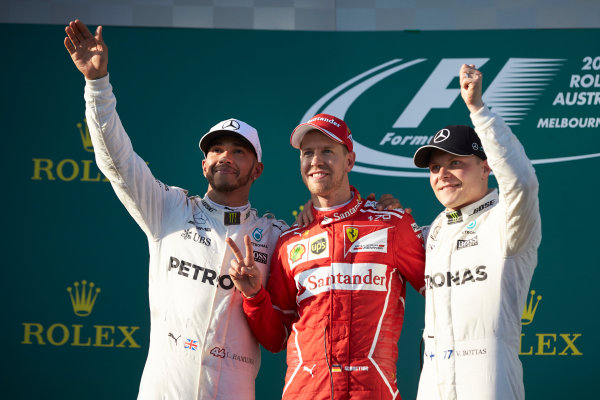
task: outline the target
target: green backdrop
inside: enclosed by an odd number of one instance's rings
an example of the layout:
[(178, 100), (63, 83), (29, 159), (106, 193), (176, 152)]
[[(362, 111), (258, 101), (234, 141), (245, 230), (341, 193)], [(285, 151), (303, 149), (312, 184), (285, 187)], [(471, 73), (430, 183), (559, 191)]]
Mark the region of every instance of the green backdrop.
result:
[[(297, 152), (289, 146), (289, 133), (307, 115), (326, 110), (346, 119), (359, 146), (357, 167), (350, 180), (363, 193), (392, 193), (413, 210), (418, 224), (428, 224), (440, 210), (427, 181), (407, 161), (419, 144), (447, 124), (469, 123), (468, 113), (458, 95), (458, 65), (468, 61), (483, 66), (485, 101), (508, 119), (536, 165), (540, 186), (543, 239), (531, 288), (535, 291), (523, 328), (521, 348), (527, 399), (571, 398), (575, 387), (581, 399), (595, 397), (590, 384), (599, 371), (594, 360), (600, 355), (594, 344), (600, 301), (595, 291), (597, 237), (593, 232), (600, 222), (595, 206), (599, 192), (595, 179), (600, 145), (600, 50), (600, 30), (401, 32), (358, 33), (152, 29), (105, 27), (105, 39), (109, 47), (109, 70), (118, 101), (118, 110), (135, 148), (160, 180), (201, 195), (206, 191), (197, 141), (215, 122), (234, 116), (259, 128), (266, 170), (251, 192), (251, 203), (262, 212), (269, 210), (288, 222), (309, 196), (299, 177)], [(84, 125), (83, 77), (74, 67), (63, 45), (63, 26), (0, 25), (3, 54), (0, 70), (2, 79), (3, 215), (4, 270), (0, 292), (5, 318), (0, 337), (4, 345), (2, 385), (5, 398), (126, 399), (135, 397), (147, 351), (149, 330), (147, 240), (97, 170)], [(407, 298), (407, 309), (398, 362), (398, 386), (405, 400), (415, 398), (419, 372), (419, 344), (423, 321), (424, 299), (411, 290)], [(285, 356), (264, 353), (257, 386), (257, 399), (279, 399), (285, 371)], [(93, 305), (86, 310), (75, 299), (84, 282)]]

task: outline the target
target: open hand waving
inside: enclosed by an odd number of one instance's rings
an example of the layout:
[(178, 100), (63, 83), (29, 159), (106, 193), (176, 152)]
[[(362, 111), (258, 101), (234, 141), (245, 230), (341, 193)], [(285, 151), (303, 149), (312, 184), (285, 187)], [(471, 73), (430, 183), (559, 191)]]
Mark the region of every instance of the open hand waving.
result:
[(98, 79), (107, 75), (108, 51), (107, 47), (102, 38), (102, 26), (98, 26), (95, 35), (92, 35), (84, 23), (79, 20), (75, 20), (70, 22), (68, 26), (65, 27), (65, 31), (68, 37), (64, 37), (64, 44), (78, 70), (89, 80)]

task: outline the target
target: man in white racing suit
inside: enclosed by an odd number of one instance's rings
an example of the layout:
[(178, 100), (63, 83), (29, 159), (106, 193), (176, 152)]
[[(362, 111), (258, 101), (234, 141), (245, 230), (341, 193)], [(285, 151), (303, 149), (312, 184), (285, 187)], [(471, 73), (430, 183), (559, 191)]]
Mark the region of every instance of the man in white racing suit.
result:
[[(446, 208), (424, 234), (426, 239), (426, 302), (424, 338), (424, 363), (419, 384), (418, 399), (501, 400), (524, 399), (523, 372), (518, 356), (521, 327), (520, 319), (537, 260), (537, 252), (541, 239), (541, 226), (538, 196), (538, 183), (535, 172), (520, 143), (502, 119), (484, 106), (482, 99), (482, 74), (472, 65), (463, 65), (460, 72), (461, 94), (470, 112), (475, 130), (466, 126), (448, 126), (437, 133), (427, 145), (418, 149), (414, 156), (415, 166), (430, 168), (430, 183), (437, 198)], [(488, 176), (493, 171), (500, 189), (488, 189)]]
[(150, 254), (149, 291), (151, 318), (150, 345), (138, 395), (139, 399), (253, 399), (255, 379), (260, 366), (259, 345), (249, 329), (243, 312), (241, 293), (236, 291), (228, 272), (233, 254), (224, 239), (229, 238), (241, 246), (248, 235), (255, 250), (252, 256), (256, 266), (261, 270), (265, 286), (272, 252), (279, 236), (287, 227), (284, 223), (268, 216), (259, 217), (248, 201), (251, 184), (262, 174), (261, 149), (256, 130), (240, 120), (230, 119), (216, 125), (200, 140), (200, 148), (204, 153), (203, 172), (209, 183), (205, 198), (188, 196), (186, 190), (168, 186), (155, 179), (144, 161), (136, 154), (116, 112), (116, 100), (112, 92), (107, 69), (107, 48), (102, 38), (102, 26), (92, 35), (82, 21), (76, 20), (66, 27), (67, 36), (64, 43), (76, 66), (86, 78), (85, 96), (87, 120), (99, 168), (110, 181), (118, 197), (147, 236)]

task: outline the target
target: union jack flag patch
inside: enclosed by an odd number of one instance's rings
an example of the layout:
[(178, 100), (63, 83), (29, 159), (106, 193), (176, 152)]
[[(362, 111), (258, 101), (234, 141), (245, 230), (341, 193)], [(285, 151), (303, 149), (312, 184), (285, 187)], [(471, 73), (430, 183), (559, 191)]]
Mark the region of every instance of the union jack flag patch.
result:
[(186, 339), (184, 346), (185, 349), (189, 349), (195, 351), (197, 350), (197, 346), (198, 340)]

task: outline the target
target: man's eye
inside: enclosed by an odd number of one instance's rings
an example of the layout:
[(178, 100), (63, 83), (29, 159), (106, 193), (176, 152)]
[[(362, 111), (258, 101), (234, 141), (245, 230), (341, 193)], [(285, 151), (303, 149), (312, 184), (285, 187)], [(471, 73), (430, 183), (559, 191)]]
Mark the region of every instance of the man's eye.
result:
[(436, 165), (434, 166), (430, 166), (430, 171), (435, 173), (439, 171), (440, 167)]

